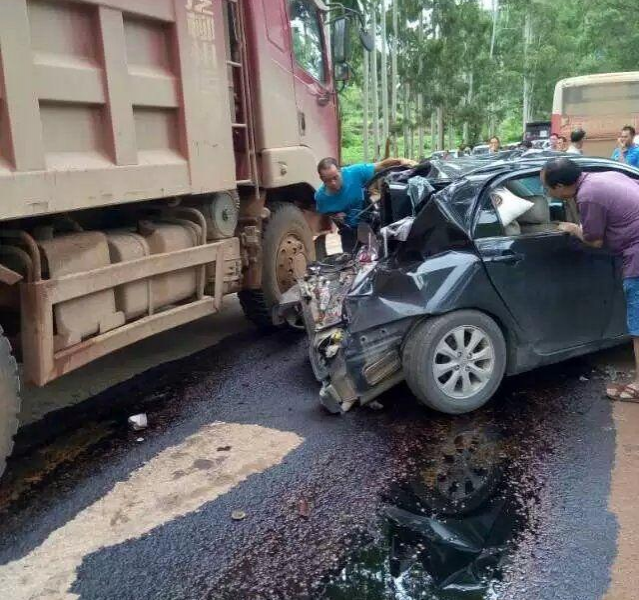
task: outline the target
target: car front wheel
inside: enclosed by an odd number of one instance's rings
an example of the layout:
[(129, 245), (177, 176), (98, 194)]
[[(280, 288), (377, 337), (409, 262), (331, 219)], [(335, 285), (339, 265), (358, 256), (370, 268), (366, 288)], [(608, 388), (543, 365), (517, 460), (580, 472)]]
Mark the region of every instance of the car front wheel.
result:
[(403, 367), (407, 383), (419, 400), (428, 407), (449, 414), (461, 414), (473, 411), (484, 405), (495, 393), (503, 378), (506, 364), (506, 344), (501, 330), (491, 317), (477, 311), (463, 310), (426, 320), (413, 329), (406, 340), (403, 355)]

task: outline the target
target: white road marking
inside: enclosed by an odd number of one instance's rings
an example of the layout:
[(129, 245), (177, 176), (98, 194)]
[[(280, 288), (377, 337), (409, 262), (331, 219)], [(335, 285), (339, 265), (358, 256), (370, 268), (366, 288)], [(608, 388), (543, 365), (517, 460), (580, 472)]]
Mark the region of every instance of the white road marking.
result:
[[(42, 544), (23, 558), (0, 567), (0, 587), (3, 597), (15, 600), (71, 600), (79, 597), (69, 591), (76, 578), (76, 571), (86, 556), (100, 549), (142, 536), (160, 525), (197, 510), (205, 504), (224, 494), (253, 474), (262, 472), (278, 463), (304, 440), (295, 434), (252, 425), (216, 423), (207, 426), (178, 445), (164, 450), (124, 481), (118, 483), (102, 498), (81, 512), (72, 520), (50, 534)], [(231, 446), (228, 451), (217, 451), (221, 447)], [(239, 507), (246, 510), (250, 518), (250, 507)]]

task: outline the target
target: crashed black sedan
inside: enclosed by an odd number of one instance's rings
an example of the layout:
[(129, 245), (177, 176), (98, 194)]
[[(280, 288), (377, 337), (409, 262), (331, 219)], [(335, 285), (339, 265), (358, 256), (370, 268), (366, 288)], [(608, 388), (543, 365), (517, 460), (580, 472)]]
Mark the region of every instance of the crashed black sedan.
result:
[[(370, 227), (361, 227), (363, 246), (357, 256), (337, 255), (311, 265), (297, 292), (309, 337), (311, 364), (321, 385), (320, 400), (332, 412), (344, 411), (359, 403), (364, 405), (404, 379), (417, 398), (428, 407), (449, 414), (465, 413), (481, 407), (494, 395), (504, 377), (617, 344), (626, 339), (625, 308), (618, 261), (607, 250), (590, 248), (557, 229), (558, 222), (579, 220), (576, 208), (547, 197), (538, 176), (548, 157), (538, 155), (489, 163), (465, 162), (421, 165), (417, 170), (386, 174), (381, 186), (381, 197), (368, 205)], [(616, 170), (639, 179), (638, 170), (603, 159), (576, 158), (585, 171)]]

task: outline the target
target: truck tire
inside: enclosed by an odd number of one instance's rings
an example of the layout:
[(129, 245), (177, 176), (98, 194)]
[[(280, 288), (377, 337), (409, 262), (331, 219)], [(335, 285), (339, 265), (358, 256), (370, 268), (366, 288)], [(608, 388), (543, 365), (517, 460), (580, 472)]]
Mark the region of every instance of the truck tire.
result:
[(271, 309), (280, 299), (282, 294), (295, 284), (297, 276), (305, 274), (307, 264), (315, 260), (315, 248), (312, 233), (301, 210), (292, 204), (277, 202), (270, 206), (271, 216), (265, 223), (263, 231), (262, 248), (263, 265), (262, 270), (262, 286), (260, 290), (244, 290), (238, 295), (246, 317), (260, 327), (268, 328), (273, 327)]
[(411, 390), (422, 403), (432, 409), (449, 414), (463, 414), (478, 409), (491, 399), (503, 379), (506, 363), (506, 344), (501, 330), (494, 320), (481, 312), (470, 310), (461, 310), (423, 321), (410, 332), (405, 345), (402, 360), (406, 380)]
[(18, 416), (20, 408), (19, 385), (19, 379), (16, 361), (12, 355), (9, 342), (3, 334), (2, 328), (0, 326), (0, 478), (6, 468), (6, 460), (13, 450), (13, 440), (18, 428)]

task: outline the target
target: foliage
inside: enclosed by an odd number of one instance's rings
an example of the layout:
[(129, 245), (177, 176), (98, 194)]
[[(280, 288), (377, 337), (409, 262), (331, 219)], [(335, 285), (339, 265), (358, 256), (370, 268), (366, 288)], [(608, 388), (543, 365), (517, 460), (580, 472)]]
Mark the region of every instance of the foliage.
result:
[[(431, 116), (440, 111), (442, 119), (440, 136), (446, 146), (481, 143), (492, 133), (499, 134), (503, 141), (521, 140), (523, 128), (524, 81), (528, 87), (532, 121), (550, 119), (555, 84), (562, 78), (591, 73), (636, 70), (631, 50), (639, 40), (639, 30), (633, 27), (637, 3), (627, 0), (498, 0), (495, 43), (492, 54), (493, 13), (483, 0), (349, 0), (344, 3), (369, 15), (376, 9), (379, 22), (382, 9), (387, 11), (387, 23), (391, 22), (392, 3), (396, 2), (400, 16), (398, 48), (400, 106), (397, 115), (391, 115), (392, 130), (400, 134), (399, 147), (407, 153), (411, 148), (410, 138), (431, 129)], [(341, 96), (343, 123), (343, 158), (350, 161), (361, 160), (363, 129), (363, 55), (354, 39), (354, 78)], [(381, 103), (388, 102), (389, 90), (378, 90)], [(525, 28), (527, 20), (530, 26), (527, 43)], [(388, 28), (389, 45), (392, 40), (392, 28)], [(381, 51), (379, 27), (377, 53)], [(407, 98), (403, 100), (405, 89), (410, 91)], [(422, 152), (413, 147), (414, 155)]]

